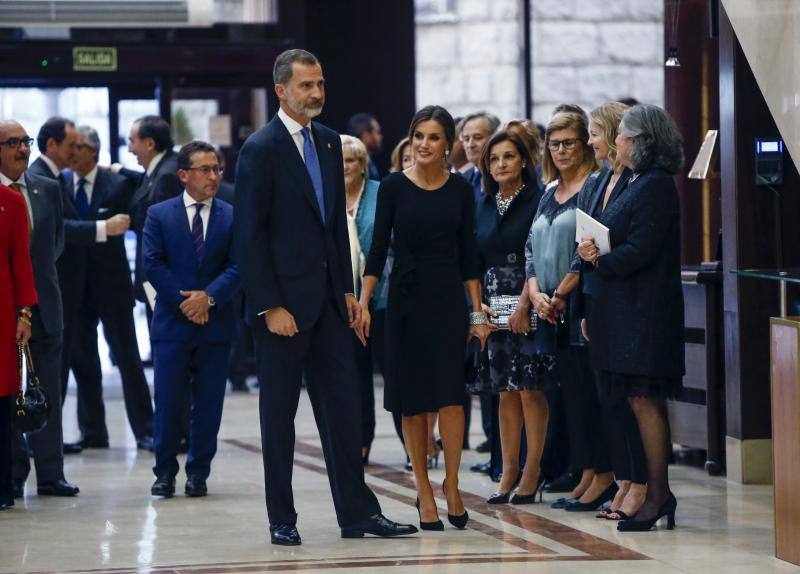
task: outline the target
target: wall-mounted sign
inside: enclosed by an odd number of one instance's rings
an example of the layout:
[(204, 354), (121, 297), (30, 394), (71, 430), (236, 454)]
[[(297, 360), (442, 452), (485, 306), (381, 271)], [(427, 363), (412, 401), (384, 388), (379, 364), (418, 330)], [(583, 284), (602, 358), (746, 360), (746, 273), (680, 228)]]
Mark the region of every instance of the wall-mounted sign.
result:
[(109, 72), (113, 72), (117, 71), (117, 49), (114, 47), (73, 47), (73, 71)]

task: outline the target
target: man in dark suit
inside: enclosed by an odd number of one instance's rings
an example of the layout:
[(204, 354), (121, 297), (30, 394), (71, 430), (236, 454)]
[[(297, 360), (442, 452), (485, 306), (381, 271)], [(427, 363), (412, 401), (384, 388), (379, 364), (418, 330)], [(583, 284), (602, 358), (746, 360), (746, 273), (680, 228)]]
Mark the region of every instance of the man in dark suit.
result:
[(248, 317), (253, 326), (260, 386), (260, 407), (267, 507), (272, 544), (300, 545), (291, 483), (294, 449), (294, 419), (298, 404), (303, 370), (321, 438), (337, 517), (343, 537), (360, 537), (367, 533), (385, 537), (416, 532), (415, 527), (393, 523), (382, 516), (377, 499), (365, 484), (360, 448), (360, 395), (349, 328), (360, 324), (360, 310), (354, 294), (346, 216), (343, 165), (340, 139), (337, 133), (310, 119), (321, 113), (325, 96), (323, 72), (316, 57), (303, 50), (288, 50), (277, 57), (272, 75), (281, 108), (276, 117), (246, 140), (237, 163), (235, 225)]
[(21, 125), (13, 120), (0, 121), (0, 182), (21, 193), (25, 199), (31, 223), (30, 249), (38, 300), (32, 315), (32, 336), (29, 343), (39, 379), (52, 405), (45, 429), (26, 437), (16, 433), (14, 440), (13, 484), (16, 498), (23, 496), (25, 482), (30, 471), (28, 445), (33, 449), (39, 495), (75, 496), (80, 490), (65, 480), (63, 466), (62, 439), (60, 368), (63, 322), (61, 297), (55, 262), (63, 250), (64, 240), (62, 202), (58, 184), (51, 179), (40, 177), (28, 172), (31, 139)]
[(74, 123), (67, 119), (56, 116), (48, 119), (41, 127), (37, 136), (37, 145), (40, 151), (40, 156), (28, 167), (28, 173), (54, 180), (60, 180), (60, 172), (71, 164), (76, 151), (76, 139), (77, 135)]
[(64, 449), (107, 448), (109, 444), (102, 393), (102, 376), (97, 349), (97, 321), (102, 321), (109, 346), (120, 371), (127, 416), (139, 449), (152, 449), (153, 411), (148, 384), (141, 364), (132, 313), (134, 302), (124, 238), (131, 218), (125, 213), (130, 195), (128, 181), (123, 177), (98, 168), (97, 163), (100, 146), (99, 136), (92, 127), (84, 126), (77, 129), (77, 149), (71, 170), (62, 171), (65, 224), (65, 251), (57, 263), (64, 304), (64, 351), (62, 365), (62, 384), (65, 392), (70, 368), (75, 376), (78, 390), (78, 423), (81, 434), (80, 442), (66, 445)]
[(206, 496), (211, 461), (216, 451), (227, 377), (227, 361), (231, 341), (235, 334), (235, 312), (232, 301), (239, 284), (239, 273), (233, 257), (233, 209), (229, 204), (215, 199), (220, 179), (220, 163), (214, 147), (204, 142), (194, 141), (183, 146), (177, 155), (178, 173), (185, 190), (182, 195), (149, 208), (144, 230), (144, 268), (146, 278), (156, 290), (157, 298), (150, 334), (154, 353), (155, 390), (156, 395), (155, 472), (157, 478), (151, 489), (153, 496), (172, 497), (175, 490), (175, 477), (179, 469), (177, 457), (182, 430), (180, 420), (188, 388), (191, 387), (191, 407), (189, 452), (185, 468), (187, 476), (185, 492), (188, 496)]
[(475, 193), (476, 201), (480, 198), (482, 191), (481, 173), (478, 167), (481, 155), (484, 147), (491, 137), (497, 130), (500, 124), (499, 117), (485, 111), (478, 111), (464, 117), (459, 124), (460, 138), (467, 159), (473, 166), (462, 174), (471, 184)]
[[(169, 123), (157, 116), (145, 116), (135, 121), (130, 130), (128, 150), (136, 157), (138, 162), (145, 170), (144, 174), (123, 168), (119, 171), (134, 183), (135, 189), (127, 210), (131, 218), (131, 227), (137, 236), (136, 260), (134, 282), (134, 292), (136, 299), (147, 304), (147, 299), (143, 285), (144, 281), (142, 254), (142, 235), (149, 206), (182, 194), (183, 187), (178, 177), (176, 156), (172, 149), (174, 144), (171, 136)], [(148, 320), (152, 319), (152, 310), (146, 305)]]
[(383, 174), (375, 162), (375, 157), (383, 150), (383, 137), (381, 125), (375, 117), (371, 114), (362, 112), (354, 115), (347, 121), (347, 133), (361, 140), (364, 144), (368, 153), (368, 168), (369, 174), (368, 179), (380, 181)]

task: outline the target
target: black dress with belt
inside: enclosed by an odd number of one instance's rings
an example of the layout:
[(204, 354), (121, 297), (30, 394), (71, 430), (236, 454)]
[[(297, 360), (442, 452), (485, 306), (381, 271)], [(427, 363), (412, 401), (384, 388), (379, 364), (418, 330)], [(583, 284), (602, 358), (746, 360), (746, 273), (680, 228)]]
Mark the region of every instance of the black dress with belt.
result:
[(464, 360), (468, 329), (468, 317), (463, 282), (481, 277), (474, 230), (474, 195), (470, 186), (462, 177), (451, 175), (443, 186), (432, 191), (417, 187), (403, 172), (390, 175), (382, 181), (379, 191), (372, 247), (367, 262), (365, 275), (380, 277), (386, 259), (390, 238), (394, 232), (395, 261), (391, 275), (387, 311), (388, 329), (386, 383), (383, 403), (387, 410), (409, 416), (438, 410), (443, 407), (463, 404), (465, 391)]

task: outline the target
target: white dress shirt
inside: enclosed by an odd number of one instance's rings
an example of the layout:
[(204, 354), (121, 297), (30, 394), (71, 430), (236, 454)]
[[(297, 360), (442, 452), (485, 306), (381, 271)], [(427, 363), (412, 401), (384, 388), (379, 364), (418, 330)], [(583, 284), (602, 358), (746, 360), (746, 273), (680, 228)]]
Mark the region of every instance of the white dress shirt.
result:
[(51, 171), (54, 177), (58, 179), (60, 172), (60, 170), (52, 160), (44, 154), (39, 155), (41, 158)]
[(152, 158), (148, 165), (146, 169), (146, 175), (148, 176), (152, 175), (152, 173), (158, 165), (162, 158), (166, 155), (166, 150), (158, 154)]
[[(301, 157), (305, 163), (304, 152), (304, 139), (301, 130), (306, 126), (303, 126), (288, 115), (281, 106), (278, 112), (278, 116), (284, 124), (295, 143), (295, 144)], [(314, 142), (313, 131), (310, 130), (310, 135), (312, 143)], [(311, 128), (311, 122), (309, 122), (307, 127)]]
[[(84, 189), (86, 193), (88, 205), (91, 205), (93, 190), (93, 186), (96, 179), (98, 168), (96, 165), (83, 179), (85, 180)], [(106, 220), (99, 220), (95, 222), (96, 224), (96, 242), (102, 243), (107, 241)], [(81, 178), (77, 173), (73, 172), (73, 201), (75, 200)]]
[[(185, 190), (183, 193), (183, 199), (186, 210), (190, 231), (191, 231), (194, 218), (197, 210), (196, 205), (197, 201), (190, 196)], [(203, 237), (205, 241), (210, 215), (210, 211), (213, 200), (213, 197), (200, 202), (205, 206), (200, 210), (200, 215), (203, 227)]]
[(29, 216), (31, 227), (31, 231), (33, 231), (34, 225), (34, 218), (26, 183), (24, 173), (15, 181), (12, 180), (0, 171), (0, 183), (8, 187), (12, 184), (17, 184), (20, 186), (23, 197), (24, 197)]

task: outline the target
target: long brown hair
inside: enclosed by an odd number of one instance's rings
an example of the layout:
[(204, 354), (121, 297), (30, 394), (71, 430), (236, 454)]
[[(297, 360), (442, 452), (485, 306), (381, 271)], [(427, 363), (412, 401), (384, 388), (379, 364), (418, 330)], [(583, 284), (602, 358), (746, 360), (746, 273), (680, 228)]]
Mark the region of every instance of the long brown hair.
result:
[(524, 184), (529, 185), (535, 185), (536, 177), (535, 165), (528, 147), (521, 137), (517, 133), (507, 130), (500, 131), (493, 135), (483, 148), (479, 162), (479, 168), (482, 175), (482, 179), (484, 187), (487, 193), (492, 195), (497, 193), (499, 186), (490, 173), (489, 158), (492, 148), (501, 142), (508, 141), (512, 143), (521, 157), (523, 165), (522, 170), (522, 179)]

